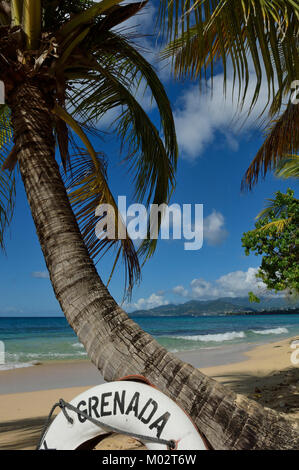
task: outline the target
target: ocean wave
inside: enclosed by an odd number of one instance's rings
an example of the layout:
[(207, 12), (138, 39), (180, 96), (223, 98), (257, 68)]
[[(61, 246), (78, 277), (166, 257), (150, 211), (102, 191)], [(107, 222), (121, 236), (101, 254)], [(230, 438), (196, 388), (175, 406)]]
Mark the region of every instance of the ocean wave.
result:
[(288, 333), (289, 331), (287, 328), (283, 327), (278, 327), (276, 328), (260, 330), (249, 330), (256, 334), (266, 335), (269, 334), (281, 334)]
[(231, 332), (212, 334), (199, 335), (185, 336), (177, 336), (174, 338), (181, 339), (191, 341), (215, 342), (220, 342), (227, 341), (239, 338), (245, 338), (246, 336), (244, 331), (236, 332), (237, 331), (233, 331)]
[(23, 368), (35, 366), (35, 364), (28, 362), (24, 363), (9, 363), (1, 364), (0, 367), (0, 371), (12, 370), (13, 369)]
[(26, 357), (31, 358), (58, 358), (71, 357), (75, 358), (79, 355), (80, 356), (84, 356), (88, 354), (84, 351), (81, 352), (77, 351), (79, 352), (69, 353), (52, 353), (48, 352), (44, 353), (28, 353), (24, 354)]
[(31, 361), (36, 360), (41, 360), (66, 359), (76, 359), (82, 356), (87, 356), (86, 351), (75, 351), (71, 353), (61, 352), (28, 353), (30, 352), (18, 352), (17, 354), (7, 353), (6, 356), (7, 363), (3, 365), (10, 364), (19, 364), (26, 363), (30, 364), (30, 360)]
[(74, 344), (73, 342), (72, 347), (77, 348), (84, 348), (83, 344), (78, 342), (75, 343)]
[(86, 351), (75, 351), (72, 353), (59, 352), (31, 353), (26, 352), (10, 353), (6, 353), (6, 362), (4, 364), (0, 364), (0, 372), (3, 371), (14, 369), (31, 367), (37, 365), (41, 363), (40, 360), (45, 361), (69, 359), (76, 359), (88, 357)]

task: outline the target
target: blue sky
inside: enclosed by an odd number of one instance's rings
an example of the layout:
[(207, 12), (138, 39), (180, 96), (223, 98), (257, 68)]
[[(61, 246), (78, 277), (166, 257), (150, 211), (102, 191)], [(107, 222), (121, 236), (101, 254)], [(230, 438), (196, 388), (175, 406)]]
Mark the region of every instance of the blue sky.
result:
[[(266, 90), (262, 91), (259, 104), (246, 123), (236, 112), (236, 105), (229, 99), (223, 100), (223, 77), (220, 69), (215, 81), (213, 99), (208, 90), (200, 92), (197, 85), (186, 82), (177, 84), (170, 77), (168, 66), (160, 67), (160, 76), (163, 81), (171, 101), (176, 122), (180, 153), (176, 189), (171, 202), (181, 204), (204, 204), (204, 245), (199, 251), (185, 251), (183, 240), (160, 240), (155, 255), (143, 267), (141, 284), (135, 287), (131, 304), (125, 306), (129, 310), (152, 307), (172, 302), (177, 303), (193, 299), (205, 299), (227, 296), (247, 295), (248, 290), (263, 291), (257, 284), (255, 275), (260, 259), (254, 256), (246, 257), (241, 245), (242, 233), (253, 228), (255, 215), (264, 207), (266, 198), (272, 197), (276, 190), (285, 191), (289, 186), (295, 188), (295, 181), (284, 182), (270, 174), (249, 193), (240, 193), (241, 178), (262, 142), (262, 131), (256, 119), (265, 102)], [(62, 315), (51, 286), (22, 185), (19, 180), (17, 190), (17, 204), (14, 219), (7, 237), (6, 254), (0, 253), (0, 316), (37, 315)], [(120, 162), (118, 145), (112, 137), (104, 142), (93, 142), (97, 149), (103, 149), (109, 160), (108, 172), (110, 184), (115, 195), (126, 195), (132, 203), (132, 183), (126, 169)], [(119, 265), (110, 285), (110, 291), (118, 301), (122, 300), (124, 280), (123, 266)], [(108, 255), (96, 266), (104, 281), (108, 279), (111, 267), (111, 255)], [(136, 22), (142, 24), (145, 32), (151, 29), (154, 10), (149, 8)], [(145, 53), (150, 60), (155, 61), (156, 45), (147, 37), (142, 43), (149, 50)], [(139, 98), (154, 120), (156, 112), (146, 95)], [(228, 80), (228, 92), (233, 83)], [(255, 86), (253, 74), (251, 87)], [(137, 23), (131, 20), (130, 27)]]

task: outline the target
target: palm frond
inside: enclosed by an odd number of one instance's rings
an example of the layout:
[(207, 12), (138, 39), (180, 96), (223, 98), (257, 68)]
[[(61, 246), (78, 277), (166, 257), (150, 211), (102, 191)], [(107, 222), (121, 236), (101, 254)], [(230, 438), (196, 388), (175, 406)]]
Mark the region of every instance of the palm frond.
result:
[(163, 55), (174, 58), (174, 71), (177, 77), (188, 77), (193, 79), (213, 77), (217, 71), (216, 64), (221, 61), (223, 69), (225, 86), (227, 81), (228, 62), (233, 66), (234, 81), (239, 80), (239, 91), (243, 89), (239, 101), (243, 104), (248, 91), (249, 81), (253, 79), (249, 71), (252, 63), (256, 81), (251, 103), (252, 108), (259, 96), (263, 79), (268, 83), (268, 103), (280, 102), (279, 110), (282, 104), (282, 96), (288, 92), (292, 81), (299, 77), (299, 4), (292, 0), (276, 0), (275, 2), (266, 0), (196, 0), (183, 3), (177, 1), (171, 2), (163, 2), (160, 11), (160, 17), (164, 26), (167, 21), (168, 35), (172, 40)]
[(278, 164), (275, 173), (275, 175), (281, 178), (287, 179), (288, 178), (294, 178), (299, 179), (299, 155), (287, 155), (282, 158)]
[[(107, 43), (107, 35), (118, 37), (109, 31), (109, 30), (138, 13), (147, 3), (148, 0), (144, 1), (130, 4), (123, 6), (116, 5), (106, 8), (104, 4), (100, 10), (100, 18), (98, 18), (99, 12), (95, 15), (95, 21), (93, 22), (87, 21), (85, 17), (89, 10), (85, 10), (82, 14), (76, 16), (82, 16), (82, 22), (66, 36), (62, 32), (71, 22), (65, 24), (62, 29), (58, 34), (60, 51), (60, 57), (55, 64), (55, 69), (61, 70), (67, 60), (75, 49), (81, 50), (86, 49), (89, 53), (93, 51), (98, 52), (99, 48), (101, 51), (105, 50)], [(82, 55), (80, 59), (84, 59)], [(72, 59), (71, 57), (70, 63), (72, 63)], [(79, 65), (83, 65), (82, 61)], [(77, 46), (82, 46), (81, 49)]]
[(101, 30), (106, 30), (106, 31), (110, 30), (121, 23), (127, 20), (131, 17), (137, 14), (148, 2), (148, 0), (143, 1), (130, 3), (123, 6), (117, 5), (105, 11), (105, 19), (101, 22), (100, 27)]
[(17, 147), (13, 146), (12, 150), (9, 152), (5, 160), (2, 165), (2, 170), (8, 170), (11, 172), (13, 171), (17, 163), (17, 155), (16, 148)]
[(56, 138), (59, 149), (62, 164), (65, 171), (66, 171), (67, 167), (70, 163), (69, 146), (69, 132), (67, 124), (61, 119), (57, 116), (55, 120), (55, 130)]
[[(126, 160), (135, 183), (134, 199), (149, 205), (151, 202), (158, 205), (168, 202), (175, 184), (174, 174), (176, 169), (178, 154), (174, 122), (170, 103), (163, 86), (152, 67), (129, 41), (121, 35), (114, 32), (103, 30), (100, 23), (92, 27), (90, 34), (90, 43), (86, 43), (93, 57), (87, 55), (89, 51), (78, 53), (72, 62), (65, 64), (65, 73), (68, 79), (77, 79), (77, 84), (68, 95), (75, 116), (79, 116), (81, 123), (96, 125), (100, 124), (102, 117), (109, 111), (114, 110), (116, 117), (112, 126), (117, 132), (121, 139), (122, 147), (128, 154)], [(158, 107), (161, 123), (161, 135), (135, 97), (138, 88), (141, 84), (147, 87)], [(157, 240), (146, 240), (140, 249), (140, 253), (146, 258), (154, 252)]]
[[(161, 126), (165, 143), (165, 149), (174, 171), (176, 170), (178, 152), (174, 121), (170, 102), (163, 86), (153, 68), (144, 58), (133, 45), (122, 36), (109, 31), (103, 39), (100, 51), (95, 50), (94, 54), (97, 58), (99, 63), (103, 64), (112, 57), (115, 65), (113, 73), (115, 84), (118, 80), (128, 89), (128, 81), (132, 84), (137, 82), (136, 93), (139, 85), (145, 84), (145, 88), (149, 90), (153, 98), (156, 103), (160, 114)], [(125, 95), (122, 104), (126, 103)], [(110, 66), (108, 61), (108, 71), (110, 71)]]
[(90, 30), (90, 27), (87, 27), (83, 29), (83, 31), (73, 36), (75, 36), (72, 41), (66, 41), (65, 46), (65, 47), (61, 56), (57, 62), (56, 61), (55, 68), (58, 70), (62, 68), (67, 60), (70, 56), (74, 49), (85, 39), (88, 34)]
[[(289, 215), (288, 206), (288, 201), (285, 200), (283, 201), (280, 194), (274, 199), (271, 198), (267, 199), (267, 206), (255, 217), (260, 221), (265, 221), (264, 225), (262, 225), (254, 230), (254, 232), (261, 232), (266, 231), (273, 228), (279, 233), (283, 231), (288, 225), (292, 223), (294, 217)], [(293, 192), (288, 191), (289, 196), (293, 197)], [(297, 204), (299, 200), (294, 199)], [(279, 203), (278, 200), (278, 196), (279, 198)], [(267, 221), (272, 220), (269, 222)]]
[(63, 25), (59, 32), (59, 36), (63, 38), (67, 38), (71, 34), (79, 27), (86, 25), (92, 21), (98, 16), (114, 6), (122, 2), (124, 0), (102, 0), (89, 8), (76, 15)]
[[(103, 257), (109, 249), (116, 248), (115, 261), (108, 281), (109, 282), (121, 253), (125, 268), (125, 291), (130, 298), (133, 286), (140, 278), (140, 269), (138, 257), (133, 243), (128, 234), (106, 180), (105, 164), (103, 161), (103, 155), (97, 154), (98, 163), (96, 167), (90, 154), (77, 147), (77, 153), (73, 153), (71, 157), (71, 162), (70, 171), (67, 172), (65, 182), (68, 193), (68, 196), (85, 242), (91, 256), (97, 261)], [(97, 225), (101, 220), (105, 223), (103, 213), (98, 217), (95, 216), (100, 205), (106, 205), (107, 203), (113, 208), (113, 212), (108, 215), (113, 217), (115, 229), (114, 237), (110, 238), (104, 230), (101, 235), (97, 230)]]
[(279, 163), (281, 158), (287, 154), (295, 154), (299, 148), (299, 106), (291, 103), (289, 104), (279, 119), (273, 121), (268, 134), (263, 144), (246, 172), (242, 182), (242, 189), (247, 188), (251, 189), (253, 185), (257, 183), (259, 176), (265, 177), (268, 171), (276, 167)]
[(10, 111), (8, 106), (6, 105), (0, 105), (0, 150), (3, 145), (7, 144), (11, 140), (12, 136), (12, 131), (10, 117)]
[[(90, 141), (82, 128), (65, 109), (64, 109), (57, 104), (55, 104), (51, 112), (56, 115), (59, 119), (64, 121), (68, 125), (71, 127), (76, 134), (82, 141), (87, 149), (91, 157), (94, 162), (94, 166), (97, 167), (98, 166), (98, 162), (96, 153)], [(100, 165), (98, 169), (100, 172)]]
[(11, 21), (11, 9), (9, 4), (8, 3), (1, 0), (0, 3), (0, 25), (9, 25)]
[[(80, 227), (83, 238), (91, 256), (97, 260), (112, 247), (118, 246), (118, 249), (115, 262), (117, 262), (121, 251), (124, 260), (127, 283), (127, 294), (130, 295), (133, 285), (140, 279), (140, 268), (137, 254), (133, 243), (129, 236), (107, 182), (105, 166), (103, 164), (103, 160), (94, 149), (84, 131), (74, 119), (63, 110), (56, 105), (53, 112), (68, 124), (80, 138), (89, 152), (85, 152), (78, 147), (72, 138), (72, 143), (77, 152), (70, 157), (69, 165), (66, 169), (66, 185), (68, 192), (68, 196)], [(96, 218), (96, 209), (102, 204), (108, 204), (112, 209), (113, 224), (115, 228), (114, 235), (111, 239), (104, 232), (102, 237), (98, 237), (96, 229), (98, 221)]]
[[(126, 150), (128, 155), (126, 159), (135, 182), (135, 191), (134, 196), (135, 200), (145, 202), (147, 206), (151, 202), (158, 205), (168, 203), (175, 184), (174, 174), (177, 160), (177, 148), (175, 134), (170, 105), (161, 88), (160, 94), (166, 100), (166, 105), (161, 113), (163, 117), (162, 125), (165, 144), (158, 131), (146, 113), (133, 95), (122, 82), (120, 78), (115, 76), (108, 66), (104, 67), (98, 64), (93, 67), (98, 71), (98, 76), (94, 78), (95, 83), (92, 88), (89, 81), (77, 91), (77, 98), (80, 103), (77, 107), (75, 112), (83, 112), (82, 117), (99, 121), (106, 111), (113, 109), (118, 109), (118, 116), (114, 122), (117, 132), (121, 139), (122, 145)], [(146, 258), (152, 255), (155, 249), (157, 240), (146, 239), (138, 252)], [(158, 96), (158, 84), (153, 85), (152, 85), (161, 108), (163, 99)], [(90, 95), (86, 97), (87, 87)], [(148, 77), (147, 83), (152, 83)]]
[(22, 0), (11, 0), (11, 15), (12, 25), (14, 26), (18, 26), (22, 24), (23, 9), (23, 5), (24, 1)]
[(258, 229), (255, 229), (255, 232), (258, 232), (267, 231), (272, 228), (276, 228), (275, 229), (278, 233), (283, 232), (283, 231), (288, 224), (291, 223), (292, 219), (292, 217), (290, 217), (286, 219), (279, 219), (268, 223)]
[(5, 232), (11, 221), (15, 203), (15, 177), (14, 173), (10, 173), (1, 169), (10, 151), (11, 146), (10, 145), (12, 134), (10, 122), (10, 112), (6, 105), (0, 107), (0, 247), (4, 250), (4, 238)]
[(281, 213), (286, 211), (288, 206), (284, 205), (277, 205), (275, 199), (270, 198), (268, 199), (267, 200), (267, 206), (261, 211), (259, 213), (256, 217), (256, 219), (261, 219), (265, 217), (278, 218), (280, 217)]
[(42, 7), (41, 0), (23, 0), (23, 10), (22, 23), (23, 29), (25, 33), (27, 42), (27, 49), (37, 49), (39, 45), (42, 23)]

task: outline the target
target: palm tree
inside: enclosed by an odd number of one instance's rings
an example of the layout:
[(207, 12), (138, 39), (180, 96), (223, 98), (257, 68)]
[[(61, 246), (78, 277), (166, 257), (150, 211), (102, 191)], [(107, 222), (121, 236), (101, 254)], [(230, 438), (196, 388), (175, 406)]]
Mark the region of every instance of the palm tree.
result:
[[(286, 217), (287, 211), (285, 205), (278, 205), (276, 199), (268, 199), (267, 206), (257, 215), (256, 219), (259, 219), (271, 216), (278, 220), (276, 220), (269, 222), (254, 231), (263, 231), (267, 230), (274, 226), (278, 233), (283, 231), (286, 226), (294, 220), (292, 216)], [(281, 178), (287, 179), (290, 178), (299, 178), (299, 155), (286, 155), (280, 159), (277, 167), (275, 171), (275, 175)]]
[(268, 128), (268, 134), (264, 142), (246, 172), (242, 182), (242, 186), (251, 189), (257, 182), (260, 174), (265, 177), (269, 170), (274, 169), (277, 176), (286, 178), (298, 176), (298, 157), (296, 153), (299, 149), (299, 105), (289, 103), (278, 119), (272, 120)]
[[(107, 111), (122, 106), (116, 128), (122, 140), (129, 143), (128, 163), (136, 181), (136, 193), (141, 198), (150, 198), (158, 203), (167, 202), (173, 186), (177, 149), (171, 109), (163, 88), (150, 66), (126, 39), (115, 31), (114, 26), (138, 11), (144, 3), (119, 6), (120, 0), (104, 0), (98, 3), (75, 0), (66, 2), (31, 0), (0, 1), (1, 20), (0, 35), (0, 80), (4, 80), (6, 91), (6, 105), (1, 110), (1, 129), (2, 161), (9, 170), (19, 167), (39, 239), (55, 294), (68, 321), (85, 347), (91, 360), (99, 368), (107, 382), (128, 374), (142, 374), (177, 402), (187, 411), (215, 449), (281, 449), (294, 448), (299, 444), (296, 424), (275, 411), (263, 408), (257, 403), (234, 393), (180, 360), (162, 347), (127, 316), (112, 297), (96, 271), (92, 256), (97, 256), (112, 245), (119, 244), (127, 265), (129, 289), (139, 272), (139, 266), (133, 244), (127, 235), (124, 240), (94, 240), (94, 209), (100, 202), (109, 201), (116, 208), (105, 177), (105, 166), (99, 153), (94, 150), (88, 137), (88, 132), (96, 132), (95, 123)], [(133, 95), (130, 84), (143, 77), (157, 103), (161, 118), (164, 141)], [(14, 197), (14, 173), (1, 173), (1, 229), (5, 228), (9, 222)], [(65, 174), (64, 181), (55, 158), (55, 145), (57, 141)], [(88, 153), (78, 148), (71, 133), (76, 132), (83, 141)], [(153, 252), (155, 244), (143, 245), (141, 252), (148, 256)], [(72, 142), (75, 146), (75, 156), (69, 154)], [(9, 144), (12, 135), (14, 146)]]
[(270, 122), (267, 126), (269, 130), (267, 137), (245, 174), (242, 186), (250, 188), (258, 181), (259, 175), (265, 176), (268, 170), (276, 167), (280, 159), (286, 154), (295, 154), (299, 148), (299, 106), (293, 102), (293, 87), (299, 76), (299, 3), (292, 0), (265, 1), (261, 0), (201, 0), (203, 1), (186, 2), (182, 8), (175, 2), (164, 2), (160, 12), (161, 21), (167, 31), (171, 41), (164, 53), (164, 57), (173, 57), (174, 72), (177, 77), (198, 80), (213, 78), (218, 71), (217, 64), (222, 64), (225, 88), (229, 66), (233, 69), (234, 84), (238, 90), (238, 100), (241, 110), (248, 95), (249, 81), (254, 79), (250, 72), (250, 65), (254, 69), (256, 80), (254, 93), (252, 97), (249, 112), (250, 112), (259, 99), (263, 80), (268, 84), (268, 97), (263, 113), (269, 111)]
[(286, 179), (289, 178), (294, 178), (299, 179), (299, 155), (287, 155), (282, 158), (281, 159), (276, 169), (275, 173), (278, 177)]

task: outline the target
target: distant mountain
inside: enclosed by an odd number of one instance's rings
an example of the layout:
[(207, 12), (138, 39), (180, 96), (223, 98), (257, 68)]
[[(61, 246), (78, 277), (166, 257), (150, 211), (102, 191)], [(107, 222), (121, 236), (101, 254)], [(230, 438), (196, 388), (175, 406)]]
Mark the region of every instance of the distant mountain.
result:
[(182, 316), (195, 315), (193, 316), (209, 315), (254, 314), (259, 312), (272, 313), (290, 310), (291, 313), (299, 313), (299, 302), (294, 303), (282, 298), (261, 298), (259, 303), (250, 303), (248, 297), (240, 297), (232, 298), (229, 297), (213, 300), (202, 301), (198, 300), (192, 300), (182, 304), (172, 304), (164, 305), (147, 310), (138, 310), (130, 313), (130, 316)]

